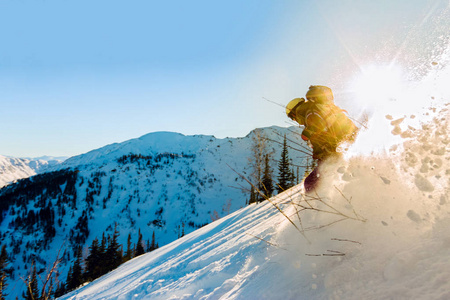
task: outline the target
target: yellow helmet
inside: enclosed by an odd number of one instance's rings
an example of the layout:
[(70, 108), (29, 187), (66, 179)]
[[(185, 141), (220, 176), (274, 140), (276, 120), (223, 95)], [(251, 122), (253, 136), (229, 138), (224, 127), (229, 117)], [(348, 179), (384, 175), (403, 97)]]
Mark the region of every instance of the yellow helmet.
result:
[(334, 100), (333, 94), (331, 89), (325, 86), (315, 85), (316, 86), (312, 86), (314, 85), (310, 86), (308, 91), (306, 94), (306, 98), (310, 101), (320, 103), (330, 102)]
[(307, 101), (303, 98), (295, 98), (288, 103), (286, 107), (286, 113), (288, 117), (292, 119), (295, 118), (295, 109)]

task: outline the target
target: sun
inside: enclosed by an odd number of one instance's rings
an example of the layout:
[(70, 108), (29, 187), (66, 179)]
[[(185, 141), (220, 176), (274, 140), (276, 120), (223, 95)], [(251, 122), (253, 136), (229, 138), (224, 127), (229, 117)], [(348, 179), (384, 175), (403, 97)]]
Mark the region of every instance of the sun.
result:
[(379, 153), (384, 152), (394, 144), (398, 143), (398, 136), (391, 134), (392, 129), (391, 120), (386, 118), (403, 118), (406, 111), (405, 107), (411, 108), (411, 102), (415, 101), (415, 97), (410, 97), (406, 74), (400, 66), (392, 63), (390, 64), (370, 64), (360, 68), (358, 73), (349, 83), (349, 91), (353, 98), (353, 104), (360, 109), (368, 116), (367, 127), (361, 131), (356, 142), (352, 146), (348, 153), (349, 156), (355, 155)]
[(350, 89), (361, 106), (367, 108), (373, 108), (382, 107), (386, 105), (389, 105), (398, 100), (402, 95), (404, 84), (404, 73), (400, 67), (396, 65), (377, 65), (373, 64), (361, 68), (361, 72), (355, 77), (350, 85)]

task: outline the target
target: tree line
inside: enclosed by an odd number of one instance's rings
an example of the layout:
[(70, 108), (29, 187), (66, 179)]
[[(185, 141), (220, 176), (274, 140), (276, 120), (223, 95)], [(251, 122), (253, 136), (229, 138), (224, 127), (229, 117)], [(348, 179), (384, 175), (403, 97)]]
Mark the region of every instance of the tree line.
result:
[[(133, 244), (131, 234), (128, 235), (126, 248), (125, 252), (123, 245), (118, 242), (119, 232), (116, 225), (113, 233), (106, 236), (104, 232), (100, 240), (96, 237), (88, 248), (88, 253), (84, 255), (81, 246), (74, 250), (75, 259), (74, 263), (70, 267), (65, 281), (62, 281), (57, 278), (57, 267), (61, 260), (59, 256), (50, 269), (40, 274), (39, 273), (34, 262), (32, 262), (27, 278), (22, 278), (26, 289), (22, 295), (23, 299), (30, 300), (44, 300), (59, 297), (77, 288), (86, 283), (94, 280), (117, 268), (121, 264), (136, 257), (159, 248), (155, 238), (155, 233), (153, 232), (151, 240), (144, 241), (141, 231), (139, 230), (137, 242)], [(10, 260), (6, 251), (6, 245), (2, 245), (0, 255), (0, 300), (7, 299), (6, 289), (8, 285), (8, 278), (12, 271), (8, 266)]]
[(124, 253), (123, 249), (123, 245), (118, 243), (119, 233), (116, 226), (113, 233), (107, 236), (103, 233), (101, 240), (95, 238), (92, 242), (89, 248), (89, 253), (85, 259), (83, 259), (82, 250), (80, 246), (76, 252), (76, 258), (73, 264), (70, 268), (65, 283), (61, 283), (56, 287), (55, 296), (58, 297), (77, 288), (87, 282), (90, 282), (117, 268), (121, 264), (133, 258), (141, 255), (147, 252), (151, 252), (159, 247), (155, 239), (155, 233), (153, 232), (151, 241), (144, 242), (141, 231), (139, 230), (137, 242), (133, 245), (131, 234), (128, 235), (126, 249)]

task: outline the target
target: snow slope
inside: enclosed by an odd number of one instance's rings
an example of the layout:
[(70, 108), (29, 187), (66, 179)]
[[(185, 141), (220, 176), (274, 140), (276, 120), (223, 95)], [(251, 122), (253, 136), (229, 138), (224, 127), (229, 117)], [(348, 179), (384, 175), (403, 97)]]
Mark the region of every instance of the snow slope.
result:
[(4, 156), (0, 156), (0, 187), (7, 185), (15, 180), (28, 177), (36, 174), (35, 170), (28, 165), (25, 160), (21, 159), (13, 158), (9, 158)]
[[(228, 297), (236, 293), (245, 285), (259, 285), (254, 279), (258, 277), (263, 278), (282, 266), (272, 263), (269, 259), (271, 247), (251, 234), (257, 235), (262, 238), (269, 239), (277, 233), (274, 224), (282, 224), (284, 219), (269, 202), (258, 205), (251, 205), (200, 229), (178, 240), (147, 255), (140, 256), (91, 284), (61, 299), (149, 299), (190, 298), (195, 299), (204, 298), (216, 299), (222, 296)], [(290, 192), (276, 198), (284, 199)]]
[(155, 251), (136, 258), (103, 277), (61, 298), (66, 299), (450, 299), (450, 293), (450, 208), (449, 189), (450, 177), (449, 134), (449, 104), (435, 110), (430, 122), (414, 130), (410, 126), (404, 133), (403, 143), (391, 148), (388, 154), (370, 158), (358, 156), (328, 163), (323, 171), (323, 183), (315, 194), (306, 195), (300, 185), (279, 195), (264, 203), (246, 207)]

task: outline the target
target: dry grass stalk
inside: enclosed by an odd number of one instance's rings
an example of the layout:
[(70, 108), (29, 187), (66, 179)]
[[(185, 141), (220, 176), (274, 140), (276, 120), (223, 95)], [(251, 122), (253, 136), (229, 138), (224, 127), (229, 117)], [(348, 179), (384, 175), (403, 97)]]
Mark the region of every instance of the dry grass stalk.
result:
[(347, 239), (331, 238), (331, 240), (345, 242), (349, 242), (358, 244), (362, 245), (360, 242), (352, 240)]
[(251, 236), (268, 244), (271, 246), (284, 250), (288, 251), (287, 249), (283, 248), (276, 244), (270, 242), (262, 238), (249, 233), (246, 233), (246, 234)]
[(260, 194), (264, 199), (268, 201), (285, 217), (297, 230), (305, 239), (309, 241), (302, 230), (297, 226), (293, 220), (286, 215), (282, 209), (261, 191), (256, 187), (244, 176), (228, 165), (232, 170), (248, 183), (252, 186), (252, 188)]

